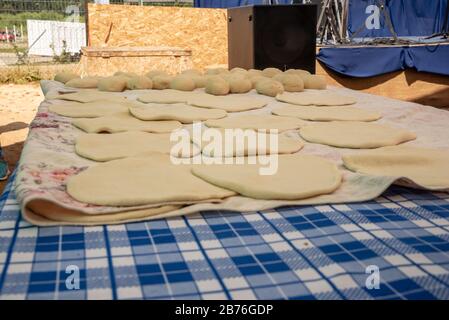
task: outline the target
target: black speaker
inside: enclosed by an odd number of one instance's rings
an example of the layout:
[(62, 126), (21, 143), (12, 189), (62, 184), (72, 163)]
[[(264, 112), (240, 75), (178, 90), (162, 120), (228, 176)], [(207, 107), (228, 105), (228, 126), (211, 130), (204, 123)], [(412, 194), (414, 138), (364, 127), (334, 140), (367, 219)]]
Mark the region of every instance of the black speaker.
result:
[(247, 69), (263, 69), (269, 67), (274, 67), (284, 70), (292, 68), (307, 70), (315, 74), (317, 9), (316, 5), (299, 5), (260, 5), (232, 8), (228, 9), (228, 50), (229, 68), (239, 67)]

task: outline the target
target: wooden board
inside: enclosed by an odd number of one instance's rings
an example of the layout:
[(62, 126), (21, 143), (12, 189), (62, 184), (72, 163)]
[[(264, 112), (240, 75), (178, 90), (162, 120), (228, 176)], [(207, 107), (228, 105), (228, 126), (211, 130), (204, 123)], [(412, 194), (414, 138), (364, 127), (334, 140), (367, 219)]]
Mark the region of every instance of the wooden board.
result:
[(106, 76), (111, 75), (118, 71), (133, 72), (139, 74), (144, 74), (150, 70), (162, 70), (172, 74), (176, 74), (184, 70), (192, 68), (191, 51), (178, 48), (159, 47), (86, 47), (82, 48), (81, 67), (81, 74), (91, 76), (95, 75), (102, 76)]
[(399, 71), (373, 77), (363, 78), (354, 78), (341, 75), (331, 70), (318, 61), (316, 68), (316, 73), (326, 76), (328, 84), (344, 87), (386, 97), (428, 105), (441, 108), (449, 108), (449, 77), (440, 75), (422, 72), (418, 72), (412, 69), (408, 69), (404, 71)]
[(227, 64), (227, 11), (223, 9), (191, 8), (183, 7), (148, 6), (116, 5), (101, 5), (88, 3), (88, 40), (89, 46), (100, 47), (140, 47), (159, 46), (178, 47), (192, 51), (192, 57), (193, 67), (203, 69), (209, 65), (220, 64)]

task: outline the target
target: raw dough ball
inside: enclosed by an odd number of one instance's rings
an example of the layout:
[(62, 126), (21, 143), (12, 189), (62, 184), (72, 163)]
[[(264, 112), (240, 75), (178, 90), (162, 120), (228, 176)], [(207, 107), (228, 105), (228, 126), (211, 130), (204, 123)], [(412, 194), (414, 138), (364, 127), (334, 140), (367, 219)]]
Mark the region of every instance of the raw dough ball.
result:
[(263, 76), (263, 72), (260, 70), (254, 69), (250, 69), (249, 71), (248, 69), (248, 74), (250, 77), (259, 76)]
[(65, 84), (66, 83), (71, 80), (77, 78), (79, 78), (79, 76), (73, 73), (69, 72), (60, 72), (62, 73), (57, 73), (54, 78), (54, 80)]
[(100, 91), (115, 92), (121, 92), (125, 90), (127, 85), (127, 78), (122, 76), (112, 76), (114, 77), (109, 77), (99, 80), (97, 86)]
[(205, 92), (214, 95), (227, 95), (230, 91), (230, 86), (228, 82), (219, 76), (213, 76), (215, 77), (211, 77), (207, 80), (205, 88)]
[(232, 76), (238, 76), (246, 78), (249, 78), (249, 72), (241, 68), (235, 68), (231, 70), (229, 74)]
[(265, 68), (262, 72), (263, 76), (271, 78), (278, 74), (282, 73), (282, 71), (276, 68)]
[(206, 85), (207, 79), (208, 81), (208, 76), (198, 75), (192, 75), (191, 77), (195, 84), (195, 87), (198, 88), (204, 88)]
[(326, 89), (326, 80), (325, 76), (319, 75), (310, 75), (303, 78), (304, 82), (304, 85), (305, 89), (316, 89), (321, 90)]
[(174, 77), (170, 83), (170, 88), (173, 89), (183, 91), (193, 91), (196, 87), (194, 80), (193, 81), (191, 77), (184, 75), (181, 75)]
[(252, 84), (253, 89), (257, 88), (256, 87), (256, 84), (260, 81), (267, 80), (271, 79), (263, 76), (254, 76), (250, 78), (250, 80)]
[(246, 73), (248, 71), (244, 69), (239, 67), (236, 67), (230, 70), (231, 73), (240, 72)]
[(229, 81), (230, 91), (232, 93), (244, 93), (249, 92), (252, 88), (252, 83), (249, 79), (238, 76), (234, 77), (231, 77)]
[(189, 69), (184, 71), (180, 74), (192, 76), (194, 75), (201, 76), (204, 74), (200, 71), (195, 69)]
[(139, 76), (135, 73), (129, 72), (118, 71), (114, 73), (114, 76), (123, 76), (129, 78), (135, 77)]
[(207, 75), (217, 75), (222, 74), (229, 73), (229, 70), (228, 70), (224, 68), (210, 68), (212, 69), (207, 69), (206, 72)]
[(127, 80), (127, 89), (133, 90), (142, 89), (152, 89), (153, 84), (151, 79), (145, 76), (135, 76), (137, 77), (132, 77)]
[(152, 70), (148, 72), (145, 76), (146, 76), (152, 79), (157, 76), (168, 76), (168, 75), (165, 71), (157, 70)]
[(248, 79), (247, 76), (242, 74), (238, 72), (234, 72), (236, 73), (222, 74), (221, 74), (218, 76), (229, 82), (233, 79)]
[(300, 69), (289, 69), (285, 71), (284, 74), (294, 74), (300, 76), (302, 78), (306, 77), (307, 76), (312, 74), (309, 71)]
[(161, 90), (166, 89), (168, 89), (173, 78), (172, 76), (164, 75), (157, 75), (152, 78), (153, 84), (153, 89)]
[(272, 78), (277, 81), (281, 82), (284, 87), (284, 90), (288, 92), (300, 92), (304, 90), (304, 84), (303, 80), (300, 76), (292, 74), (279, 74)]
[(90, 77), (78, 78), (71, 79), (64, 84), (69, 87), (77, 88), (81, 88), (85, 89), (90, 88), (97, 88), (98, 83), (100, 79), (103, 79), (101, 77), (93, 76)]
[(266, 95), (272, 97), (274, 97), (284, 92), (284, 88), (282, 84), (278, 81), (270, 79), (259, 81), (256, 84), (256, 90), (259, 94)]

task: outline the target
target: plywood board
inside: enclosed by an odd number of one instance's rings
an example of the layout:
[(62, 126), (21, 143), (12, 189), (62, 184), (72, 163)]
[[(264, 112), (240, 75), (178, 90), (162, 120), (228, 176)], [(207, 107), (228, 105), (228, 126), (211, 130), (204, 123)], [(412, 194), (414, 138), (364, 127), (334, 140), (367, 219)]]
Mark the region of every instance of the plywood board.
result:
[(160, 47), (87, 47), (82, 49), (81, 68), (82, 75), (95, 76), (93, 75), (104, 76), (111, 75), (118, 71), (133, 72), (139, 74), (144, 74), (150, 70), (163, 70), (170, 74), (176, 74), (184, 70), (192, 68), (191, 51), (178, 48)]
[(227, 11), (223, 9), (191, 8), (181, 7), (149, 6), (114, 5), (101, 5), (88, 3), (88, 32), (89, 46), (106, 47), (131, 47), (166, 46), (192, 50), (192, 57), (193, 67), (203, 69), (209, 65), (218, 64), (227, 64)]

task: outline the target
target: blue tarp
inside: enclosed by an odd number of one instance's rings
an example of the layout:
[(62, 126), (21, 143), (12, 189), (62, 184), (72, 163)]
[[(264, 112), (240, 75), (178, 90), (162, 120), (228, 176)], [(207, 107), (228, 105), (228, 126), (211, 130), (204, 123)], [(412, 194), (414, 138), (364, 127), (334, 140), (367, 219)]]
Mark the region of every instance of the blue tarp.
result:
[(325, 64), (329, 68), (341, 74), (356, 77), (368, 77), (409, 68), (415, 68), (417, 71), (435, 73), (449, 76), (449, 45), (439, 44), (429, 45), (405, 47), (368, 47), (346, 48), (341, 47), (329, 48), (322, 48), (317, 56), (318, 60)]
[[(362, 37), (391, 37), (392, 35), (385, 20), (385, 16), (380, 9), (380, 3), (385, 3), (386, 11), (390, 15), (393, 27), (398, 36), (427, 36), (441, 31), (443, 25), (446, 7), (449, 0), (385, 0), (381, 1), (377, 0), (350, 0), (349, 5), (348, 30), (350, 35), (357, 38)], [(379, 13), (378, 16), (379, 25), (370, 17), (374, 17), (375, 11)], [(374, 8), (374, 4), (378, 9)]]
[[(385, 3), (385, 8), (391, 19), (392, 26), (397, 35), (401, 37), (421, 37), (440, 32), (443, 28), (445, 12), (448, 0), (351, 0), (349, 4), (349, 19), (348, 29), (350, 37), (361, 38), (392, 37), (393, 35), (386, 21), (385, 16), (379, 8), (381, 3)], [(449, 75), (449, 45), (428, 44), (424, 46), (341, 48), (327, 48), (321, 49), (318, 55), (319, 60), (331, 69), (345, 75), (356, 77), (367, 77), (410, 68), (414, 68), (418, 71)], [(375, 10), (378, 10), (378, 23), (373, 19)]]
[[(349, 0), (348, 28), (349, 34), (356, 37), (391, 37), (392, 35), (388, 26), (385, 21), (385, 17), (380, 8), (382, 3), (385, 4), (385, 10), (390, 15), (395, 32), (400, 36), (425, 36), (440, 32), (444, 21), (445, 9), (449, 0)], [(267, 0), (194, 0), (195, 7), (219, 8), (225, 8), (267, 3)], [(279, 0), (274, 2), (281, 4), (291, 4), (293, 0)], [(375, 16), (377, 13), (379, 24), (375, 23)]]
[[(267, 2), (268, 1), (260, 0), (195, 0), (194, 2), (194, 6), (196, 7), (213, 8), (228, 8), (241, 6), (252, 5), (266, 4)], [(290, 4), (294, 1), (290, 0), (278, 0), (277, 3), (280, 4)]]

